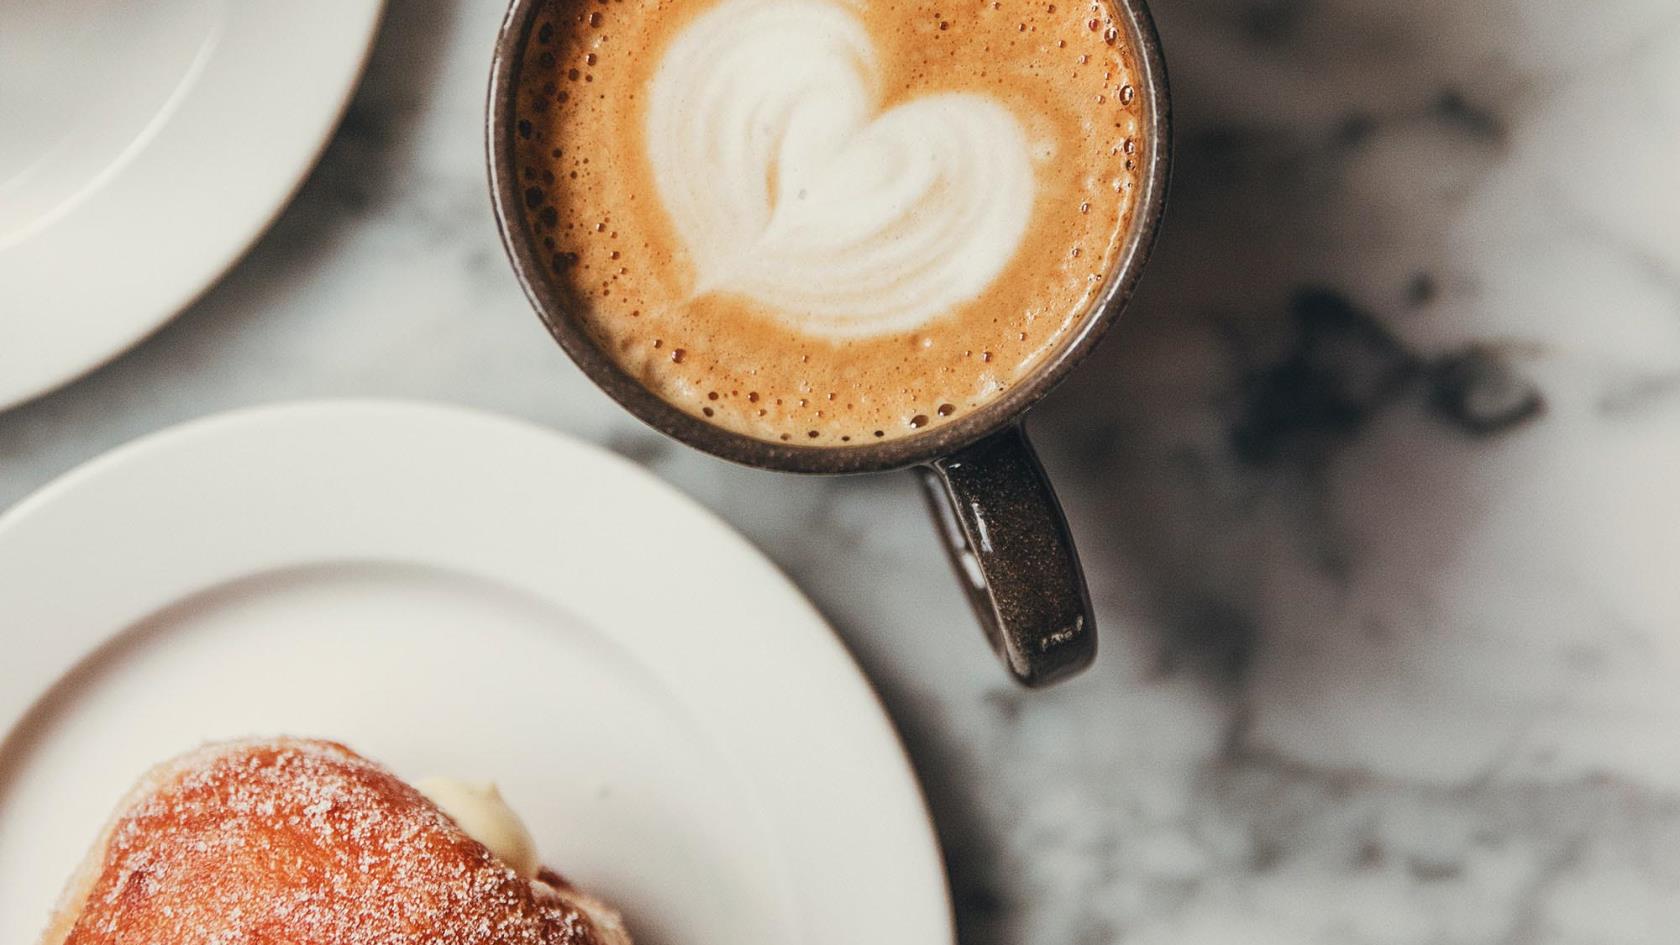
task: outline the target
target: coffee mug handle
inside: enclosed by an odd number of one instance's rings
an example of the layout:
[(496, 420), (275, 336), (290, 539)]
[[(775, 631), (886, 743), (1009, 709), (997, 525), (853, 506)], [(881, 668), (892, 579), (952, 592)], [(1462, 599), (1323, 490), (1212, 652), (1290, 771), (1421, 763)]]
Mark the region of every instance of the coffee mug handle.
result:
[(957, 574), (992, 645), (1019, 683), (1035, 687), (1050, 684), (1080, 671), (1094, 659), (1096, 644), (1094, 621), (1085, 580), (1065, 516), (1040, 463), (1020, 424), (1015, 424), (921, 469), (927, 497)]

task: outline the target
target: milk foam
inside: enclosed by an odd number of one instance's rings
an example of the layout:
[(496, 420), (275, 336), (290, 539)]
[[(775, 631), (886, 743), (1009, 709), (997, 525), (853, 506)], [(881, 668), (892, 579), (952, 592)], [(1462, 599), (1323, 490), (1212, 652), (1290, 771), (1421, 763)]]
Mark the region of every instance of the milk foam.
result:
[(986, 96), (967, 92), (930, 94), (881, 112), (881, 86), (874, 46), (862, 20), (834, 0), (725, 0), (689, 23), (673, 41), (652, 77), (646, 124), (647, 153), (658, 192), (699, 273), (694, 295), (728, 291), (751, 297), (805, 332), (840, 338), (857, 338), (912, 330), (979, 296), (1001, 272), (1023, 243), (1033, 208), (1035, 179), (1028, 137), (1012, 112)]

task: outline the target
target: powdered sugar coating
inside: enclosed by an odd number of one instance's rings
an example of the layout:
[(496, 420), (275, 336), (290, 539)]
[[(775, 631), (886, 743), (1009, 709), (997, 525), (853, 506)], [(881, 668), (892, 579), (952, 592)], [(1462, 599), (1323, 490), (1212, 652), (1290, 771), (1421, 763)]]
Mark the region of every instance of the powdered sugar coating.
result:
[(320, 741), (278, 740), (211, 747), (174, 763), (135, 793), (110, 827), (65, 941), (71, 945), (227, 945), (274, 942), (289, 945), (602, 945), (621, 939), (615, 916), (600, 930), (568, 891), (520, 878), (404, 781), (341, 745)]

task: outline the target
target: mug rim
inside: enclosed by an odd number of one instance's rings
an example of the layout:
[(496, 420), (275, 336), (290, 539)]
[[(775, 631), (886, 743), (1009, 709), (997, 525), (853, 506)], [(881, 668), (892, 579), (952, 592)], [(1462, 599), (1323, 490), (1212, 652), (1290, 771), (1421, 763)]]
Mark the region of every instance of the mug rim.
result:
[(1108, 273), (1099, 296), (1063, 343), (1023, 379), (992, 400), (954, 420), (916, 433), (858, 445), (814, 446), (770, 441), (725, 429), (672, 404), (622, 368), (569, 312), (567, 301), (540, 260), (521, 208), (523, 198), (515, 165), (518, 75), (538, 10), (551, 0), (511, 0), (496, 40), (486, 107), (486, 147), (490, 194), (501, 242), (527, 299), (559, 345), (595, 385), (642, 422), (694, 448), (743, 465), (786, 472), (827, 474), (884, 471), (922, 465), (952, 454), (1022, 420), (1024, 414), (1082, 363), (1117, 319), (1132, 294), (1156, 240), (1162, 221), (1171, 164), (1171, 111), (1165, 63), (1154, 21), (1145, 0), (1110, 0), (1126, 25), (1146, 101), (1144, 119), (1148, 148), (1140, 192), (1120, 254)]

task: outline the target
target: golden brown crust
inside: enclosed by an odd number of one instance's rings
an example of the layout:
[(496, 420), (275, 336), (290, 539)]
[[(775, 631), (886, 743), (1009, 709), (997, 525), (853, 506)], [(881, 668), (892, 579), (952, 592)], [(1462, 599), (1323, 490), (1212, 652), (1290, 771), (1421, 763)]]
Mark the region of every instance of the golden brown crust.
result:
[(210, 746), (149, 773), (125, 801), (68, 891), (42, 945), (206, 945), (227, 942), (297, 945), (416, 945), (441, 941), (459, 945), (629, 945), (616, 916), (580, 895), (521, 878), (468, 836), (418, 792), (385, 769), (332, 742), (273, 739)]

